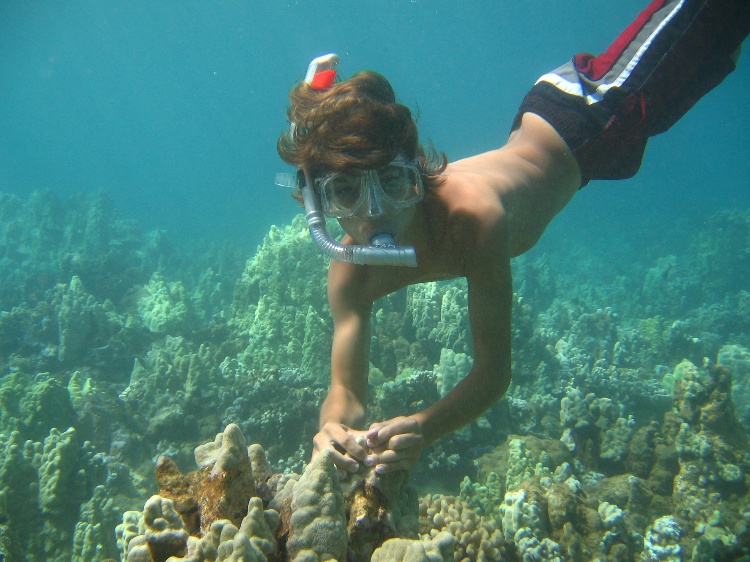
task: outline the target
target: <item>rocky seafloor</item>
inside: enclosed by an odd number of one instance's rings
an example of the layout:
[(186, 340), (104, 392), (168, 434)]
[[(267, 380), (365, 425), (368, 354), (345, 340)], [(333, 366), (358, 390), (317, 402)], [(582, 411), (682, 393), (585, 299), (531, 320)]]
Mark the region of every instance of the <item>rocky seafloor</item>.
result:
[[(388, 479), (363, 474), (341, 483), (326, 454), (309, 463), (319, 404), (327, 389), (331, 322), (325, 295), (326, 262), (310, 244), (301, 216), (284, 228), (272, 227), (255, 253), (228, 244), (181, 248), (163, 232), (143, 232), (135, 222), (121, 218), (104, 195), (79, 195), (63, 201), (46, 191), (24, 199), (0, 193), (0, 558), (5, 561), (206, 560), (738, 560), (750, 556), (750, 445), (750, 211), (719, 211), (697, 224), (663, 224), (640, 243), (614, 231), (607, 245), (545, 239), (535, 251), (514, 261), (514, 380), (508, 395), (476, 422), (430, 447), (410, 474)], [(464, 281), (418, 284), (376, 303), (372, 327), (369, 419), (378, 420), (420, 409), (450, 389), (472, 363)]]

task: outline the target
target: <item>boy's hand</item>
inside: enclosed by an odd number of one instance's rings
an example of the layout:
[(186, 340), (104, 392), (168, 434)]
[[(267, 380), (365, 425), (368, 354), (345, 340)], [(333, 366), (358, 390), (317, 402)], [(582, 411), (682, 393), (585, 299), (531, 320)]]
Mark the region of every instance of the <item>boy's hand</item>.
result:
[[(356, 473), (366, 458), (368, 452), (360, 443), (365, 441), (365, 432), (360, 430), (354, 430), (342, 424), (327, 422), (313, 438), (314, 449), (313, 457), (323, 450), (328, 449), (333, 450), (333, 462), (341, 472), (348, 473)], [(340, 475), (345, 478), (345, 473)]]
[(365, 434), (368, 445), (372, 451), (364, 461), (366, 466), (374, 467), (375, 473), (384, 474), (397, 470), (409, 470), (416, 462), (425, 444), (421, 429), (417, 420), (411, 417), (400, 416), (383, 422), (373, 423)]

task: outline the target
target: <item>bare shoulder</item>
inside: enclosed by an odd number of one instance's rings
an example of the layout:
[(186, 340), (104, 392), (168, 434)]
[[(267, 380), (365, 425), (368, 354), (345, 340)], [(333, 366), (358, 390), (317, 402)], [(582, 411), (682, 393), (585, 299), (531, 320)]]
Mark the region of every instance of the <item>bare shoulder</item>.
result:
[(508, 216), (503, 199), (497, 189), (496, 180), (492, 179), (492, 174), (485, 173), (480, 170), (463, 168), (450, 169), (443, 184), (439, 187), (436, 194), (444, 211), (444, 226), (443, 247), (445, 251), (444, 262), (459, 255), (461, 260), (454, 270), (460, 270), (461, 275), (466, 276), (489, 255), (493, 259), (505, 253), (510, 241), (507, 225)]
[(535, 244), (553, 218), (570, 200), (577, 191), (580, 184), (580, 171), (574, 156), (562, 139), (550, 125), (540, 117), (528, 113), (523, 116), (521, 127), (512, 133), (506, 145), (500, 148), (464, 159), (451, 164), (447, 172), (449, 182), (459, 185), (471, 185), (476, 193), (488, 193), (497, 198), (510, 237), (511, 255), (516, 256), (526, 251)]
[(447, 220), (454, 227), (466, 227), (475, 228), (502, 220), (504, 214), (503, 203), (497, 188), (499, 183), (495, 173), (489, 170), (462, 165), (464, 161), (460, 161), (455, 164), (450, 164), (445, 180), (438, 189), (437, 194), (445, 210)]
[(329, 301), (334, 316), (345, 310), (367, 309), (375, 300), (370, 298), (365, 289), (368, 285), (367, 278), (367, 268), (353, 264), (333, 260), (329, 265), (327, 289)]
[(450, 166), (459, 173), (472, 173), (490, 176), (501, 186), (510, 189), (520, 185), (532, 185), (542, 184), (549, 187), (565, 190), (578, 187), (580, 180), (580, 170), (572, 152), (553, 127), (536, 114), (526, 113), (522, 119), (521, 126), (510, 135), (506, 144), (500, 148), (457, 161)]

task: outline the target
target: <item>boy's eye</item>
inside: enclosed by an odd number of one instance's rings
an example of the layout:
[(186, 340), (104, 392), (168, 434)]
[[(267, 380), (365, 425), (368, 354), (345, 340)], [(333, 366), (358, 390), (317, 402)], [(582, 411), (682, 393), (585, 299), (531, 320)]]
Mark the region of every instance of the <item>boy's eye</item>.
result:
[(360, 181), (358, 177), (342, 175), (337, 177), (332, 180), (332, 188), (337, 198), (344, 200), (356, 199), (358, 197), (360, 188)]
[(387, 182), (398, 181), (402, 177), (402, 173), (400, 169), (395, 169), (391, 167), (387, 167), (379, 172), (378, 175), (382, 183), (383, 182)]
[(380, 180), (384, 191), (389, 195), (393, 197), (402, 197), (405, 192), (409, 190), (410, 184), (409, 180), (403, 170), (390, 168), (383, 171), (380, 175)]
[(338, 190), (353, 189), (358, 188), (360, 183), (359, 179), (351, 176), (342, 176), (334, 179), (332, 183), (335, 189)]
[(359, 190), (350, 185), (345, 185), (343, 186), (339, 186), (335, 188), (337, 196), (342, 197), (347, 197), (352, 195)]

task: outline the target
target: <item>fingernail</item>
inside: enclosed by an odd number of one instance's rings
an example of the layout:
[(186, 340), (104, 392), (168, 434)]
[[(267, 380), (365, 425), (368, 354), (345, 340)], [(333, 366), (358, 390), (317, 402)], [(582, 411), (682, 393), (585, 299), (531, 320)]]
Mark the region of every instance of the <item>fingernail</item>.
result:
[(367, 457), (364, 462), (364, 464), (368, 467), (370, 467), (374, 465), (375, 463), (375, 459), (371, 457)]
[(384, 474), (386, 471), (386, 467), (382, 465), (378, 465), (374, 470), (377, 474)]
[(358, 463), (353, 463), (349, 465), (349, 469), (348, 469), (351, 473), (355, 473), (359, 471), (359, 467), (360, 468)]

